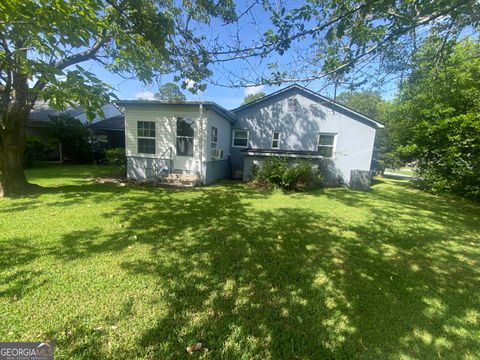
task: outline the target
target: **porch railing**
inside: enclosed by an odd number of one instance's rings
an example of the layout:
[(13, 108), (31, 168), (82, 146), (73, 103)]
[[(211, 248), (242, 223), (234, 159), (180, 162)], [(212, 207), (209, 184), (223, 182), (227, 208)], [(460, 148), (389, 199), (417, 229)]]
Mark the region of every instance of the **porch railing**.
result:
[(168, 147), (153, 163), (151, 167), (147, 167), (146, 172), (147, 180), (153, 180), (155, 186), (159, 181), (163, 181), (165, 177), (171, 173), (173, 169), (173, 154), (172, 147)]

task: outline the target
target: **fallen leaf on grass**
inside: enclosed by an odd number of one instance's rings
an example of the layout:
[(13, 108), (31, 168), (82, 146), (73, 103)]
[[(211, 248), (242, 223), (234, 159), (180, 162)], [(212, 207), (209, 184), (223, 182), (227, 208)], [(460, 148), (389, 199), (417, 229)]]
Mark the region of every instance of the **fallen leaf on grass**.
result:
[[(186, 350), (189, 354), (191, 354), (195, 351), (200, 351), (198, 350), (202, 349), (202, 343), (194, 343), (187, 347)], [(207, 350), (208, 352), (208, 349)]]

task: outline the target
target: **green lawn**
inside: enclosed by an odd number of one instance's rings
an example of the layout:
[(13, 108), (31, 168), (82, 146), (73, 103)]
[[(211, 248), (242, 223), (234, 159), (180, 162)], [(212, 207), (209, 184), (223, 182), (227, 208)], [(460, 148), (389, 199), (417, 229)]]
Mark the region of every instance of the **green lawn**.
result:
[[(110, 172), (108, 167), (64, 167), (36, 168), (27, 172), (30, 180), (48, 188), (41, 195), (0, 201), (0, 341), (33, 341), (55, 339), (57, 359), (141, 358), (154, 359), (198, 358), (265, 359), (380, 358), (384, 359), (441, 358), (475, 359), (480, 357), (480, 205), (465, 201), (432, 196), (410, 188), (407, 182), (381, 179), (368, 194), (339, 188), (306, 193), (285, 194), (280, 191), (253, 190), (241, 183), (229, 182), (201, 189), (182, 190), (96, 184), (91, 179), (91, 175)], [(201, 342), (209, 351), (189, 355), (184, 349), (193, 342)]]
[(408, 167), (403, 167), (405, 168), (393, 169), (386, 169), (386, 172), (388, 172), (401, 175), (415, 176), (416, 174), (416, 172), (414, 168)]

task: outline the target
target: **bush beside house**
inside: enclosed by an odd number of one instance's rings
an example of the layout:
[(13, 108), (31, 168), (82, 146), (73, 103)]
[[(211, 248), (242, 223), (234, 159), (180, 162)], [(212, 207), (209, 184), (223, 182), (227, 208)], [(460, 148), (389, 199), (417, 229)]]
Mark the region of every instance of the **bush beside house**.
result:
[(108, 162), (108, 164), (113, 165), (122, 175), (126, 175), (127, 160), (125, 148), (112, 148), (114, 149), (109, 149), (105, 150), (105, 155)]
[(257, 165), (254, 169), (253, 178), (255, 183), (262, 185), (277, 186), (290, 191), (294, 190), (298, 191), (320, 187), (323, 181), (323, 176), (320, 169), (310, 161), (306, 160), (297, 160), (290, 163), (286, 157), (272, 157), (265, 160), (261, 165)]

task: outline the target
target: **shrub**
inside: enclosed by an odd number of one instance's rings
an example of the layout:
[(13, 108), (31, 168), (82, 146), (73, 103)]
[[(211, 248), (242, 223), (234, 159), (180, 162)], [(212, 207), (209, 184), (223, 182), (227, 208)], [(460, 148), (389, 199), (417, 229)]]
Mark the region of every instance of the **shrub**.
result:
[(35, 137), (27, 137), (25, 140), (24, 164), (25, 167), (33, 166), (36, 161), (42, 161), (46, 159), (46, 154), (49, 149), (49, 147), (42, 142), (39, 138)]
[(265, 160), (261, 166), (257, 173), (258, 179), (259, 181), (268, 182), (277, 185), (281, 185), (283, 178), (288, 166), (287, 159), (283, 157), (272, 157)]
[(303, 190), (320, 186), (323, 180), (323, 177), (320, 170), (309, 161), (303, 160), (289, 163), (287, 158), (283, 157), (273, 157), (268, 159), (259, 167), (254, 167), (253, 174), (254, 180), (260, 183), (266, 183), (281, 187), (287, 190)]
[(124, 148), (111, 148), (113, 149), (108, 149), (105, 151), (105, 155), (107, 160), (109, 164), (114, 166), (116, 168), (123, 174), (126, 172), (126, 166), (127, 162), (125, 150)]
[(90, 134), (88, 127), (79, 120), (69, 115), (61, 114), (59, 115), (50, 116), (50, 120), (47, 124), (50, 135), (61, 147), (60, 162), (67, 160), (77, 163), (88, 163), (92, 161), (93, 153), (89, 140)]
[(290, 166), (285, 171), (281, 185), (284, 188), (288, 190), (300, 190), (318, 187), (320, 186), (323, 180), (323, 177), (318, 167), (314, 167), (310, 162), (304, 160), (295, 162)]

